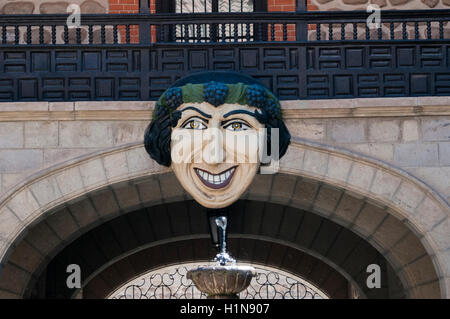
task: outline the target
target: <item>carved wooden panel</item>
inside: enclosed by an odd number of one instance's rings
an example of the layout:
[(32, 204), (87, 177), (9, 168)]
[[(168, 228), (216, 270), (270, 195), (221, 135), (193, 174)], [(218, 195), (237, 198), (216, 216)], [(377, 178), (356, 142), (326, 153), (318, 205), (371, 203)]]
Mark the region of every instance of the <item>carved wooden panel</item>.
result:
[(307, 98), (372, 97), (407, 96), (432, 95), (444, 95), (450, 93), (450, 68), (446, 64), (449, 58), (449, 52), (448, 45), (412, 45), (394, 44), (389, 46), (381, 44), (359, 45), (347, 45), (311, 47), (307, 47), (307, 74), (306, 78), (307, 92)]
[(347, 98), (434, 95), (450, 95), (450, 44), (392, 44), (381, 43), (359, 44), (316, 44), (304, 46), (299, 44), (280, 45), (243, 43), (235, 45), (204, 45), (200, 44), (139, 46), (110, 46), (69, 48), (65, 47), (9, 47), (0, 49), (0, 101), (36, 101), (117, 100), (155, 100), (176, 80), (191, 73), (213, 70), (242, 72), (258, 79), (282, 99)]

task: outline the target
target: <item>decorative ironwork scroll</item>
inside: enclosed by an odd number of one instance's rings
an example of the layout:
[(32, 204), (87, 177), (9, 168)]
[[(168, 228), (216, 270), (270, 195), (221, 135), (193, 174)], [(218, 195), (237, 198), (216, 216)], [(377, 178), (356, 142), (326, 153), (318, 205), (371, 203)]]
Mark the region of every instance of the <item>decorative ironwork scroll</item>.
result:
[[(186, 275), (189, 270), (198, 266), (198, 264), (186, 264), (163, 268), (146, 274), (128, 283), (117, 290), (109, 296), (109, 299), (205, 299), (206, 295), (197, 290), (191, 280), (187, 279)], [(240, 299), (328, 299), (329, 297), (323, 292), (313, 285), (300, 278), (285, 272), (272, 268), (260, 266), (256, 267), (252, 265), (257, 270), (257, 275), (247, 290), (244, 291), (239, 295)]]

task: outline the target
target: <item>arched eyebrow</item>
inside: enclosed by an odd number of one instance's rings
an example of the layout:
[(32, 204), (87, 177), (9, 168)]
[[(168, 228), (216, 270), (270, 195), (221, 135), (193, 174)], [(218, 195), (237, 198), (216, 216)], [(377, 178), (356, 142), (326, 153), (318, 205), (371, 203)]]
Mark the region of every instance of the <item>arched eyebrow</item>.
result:
[(234, 110), (227, 113), (223, 115), (223, 118), (226, 118), (231, 115), (238, 114), (246, 114), (252, 116), (256, 118), (256, 117), (255, 113), (245, 110), (242, 110), (242, 109), (240, 110)]
[(183, 112), (187, 110), (193, 110), (197, 112), (206, 118), (210, 119), (213, 117), (210, 115), (205, 113), (197, 108), (192, 106), (189, 106), (185, 108), (180, 111)]

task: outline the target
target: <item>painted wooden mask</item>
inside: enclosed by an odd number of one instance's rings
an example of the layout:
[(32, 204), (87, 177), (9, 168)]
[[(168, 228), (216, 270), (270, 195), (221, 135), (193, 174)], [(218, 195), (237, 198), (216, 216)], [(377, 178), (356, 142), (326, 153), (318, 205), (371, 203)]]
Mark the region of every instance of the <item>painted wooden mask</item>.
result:
[(271, 92), (262, 86), (238, 74), (226, 77), (224, 82), (220, 82), (220, 77), (215, 76), (216, 81), (201, 82), (210, 79), (204, 76), (190, 77), (191, 83), (177, 83), (162, 94), (156, 105), (152, 120), (145, 134), (145, 147), (150, 156), (160, 164), (171, 167), (183, 187), (198, 203), (208, 208), (221, 208), (229, 206), (241, 196), (251, 183), (261, 164), (262, 154), (271, 156), (271, 129), (277, 129), (277, 151), (280, 159), (285, 153), (290, 141), (290, 135), (281, 118), (280, 103)]

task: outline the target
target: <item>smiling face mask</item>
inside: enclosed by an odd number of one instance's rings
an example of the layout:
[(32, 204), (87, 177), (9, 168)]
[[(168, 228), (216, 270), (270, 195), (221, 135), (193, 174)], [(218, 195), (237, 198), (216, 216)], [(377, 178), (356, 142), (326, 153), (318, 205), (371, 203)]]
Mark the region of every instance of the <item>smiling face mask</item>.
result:
[(145, 136), (145, 147), (150, 156), (160, 164), (171, 167), (183, 188), (199, 203), (208, 208), (224, 208), (236, 201), (247, 189), (261, 165), (261, 153), (264, 148), (270, 147), (264, 137), (271, 128), (279, 128), (279, 157), (283, 156), (291, 138), (282, 120), (279, 102), (270, 92), (259, 85), (229, 84), (210, 82), (203, 84), (189, 84), (168, 89), (159, 100), (154, 112), (154, 118), (147, 129)]
[(223, 208), (235, 202), (245, 191), (252, 181), (259, 168), (259, 137), (264, 126), (252, 115), (257, 108), (236, 104), (226, 104), (216, 107), (206, 102), (201, 103), (184, 103), (178, 109), (182, 114), (177, 125), (172, 131), (171, 142), (171, 167), (185, 190), (198, 202), (202, 205), (209, 208)]

